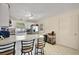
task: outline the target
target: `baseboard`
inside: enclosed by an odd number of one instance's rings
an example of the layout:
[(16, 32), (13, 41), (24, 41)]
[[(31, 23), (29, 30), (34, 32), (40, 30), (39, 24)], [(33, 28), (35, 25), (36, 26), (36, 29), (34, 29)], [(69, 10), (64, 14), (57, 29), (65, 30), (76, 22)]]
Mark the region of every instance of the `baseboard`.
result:
[(64, 46), (65, 47), (75, 50), (79, 51), (79, 49), (74, 49), (76, 48), (69, 47), (65, 45), (56, 43), (56, 45)]

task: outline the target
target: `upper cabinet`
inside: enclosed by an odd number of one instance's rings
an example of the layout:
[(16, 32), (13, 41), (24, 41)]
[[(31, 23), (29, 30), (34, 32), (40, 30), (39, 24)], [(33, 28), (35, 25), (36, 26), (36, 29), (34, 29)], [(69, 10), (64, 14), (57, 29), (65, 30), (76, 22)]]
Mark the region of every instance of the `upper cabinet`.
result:
[(8, 5), (6, 4), (0, 4), (0, 26), (9, 26), (9, 14)]

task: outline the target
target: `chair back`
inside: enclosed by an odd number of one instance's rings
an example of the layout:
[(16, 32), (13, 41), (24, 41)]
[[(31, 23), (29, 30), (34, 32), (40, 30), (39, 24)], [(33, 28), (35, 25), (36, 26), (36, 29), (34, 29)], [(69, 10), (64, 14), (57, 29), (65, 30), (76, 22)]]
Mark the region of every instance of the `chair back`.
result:
[(37, 42), (38, 47), (40, 45), (44, 45), (45, 48), (45, 43), (44, 38), (39, 38), (38, 37)]
[(34, 43), (35, 39), (31, 39), (33, 40), (26, 40), (28, 41), (24, 40), (26, 41), (21, 41), (21, 45), (22, 49), (21, 47), (21, 52), (24, 52), (22, 51), (26, 49), (27, 50), (29, 50), (27, 49), (32, 48), (33, 51)]
[(15, 42), (11, 42), (13, 43), (9, 43), (4, 45), (0, 45), (0, 55), (15, 55)]

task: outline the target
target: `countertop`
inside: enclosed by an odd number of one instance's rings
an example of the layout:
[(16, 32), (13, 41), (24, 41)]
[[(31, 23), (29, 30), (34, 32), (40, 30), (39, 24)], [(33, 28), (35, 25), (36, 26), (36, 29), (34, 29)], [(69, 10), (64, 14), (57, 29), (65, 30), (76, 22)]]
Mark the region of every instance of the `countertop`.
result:
[(0, 40), (0, 45), (3, 45), (8, 43), (15, 42), (23, 40), (27, 40), (36, 39), (40, 37), (41, 36), (36, 34), (34, 35), (30, 34), (32, 35), (28, 35), (24, 34), (26, 35), (10, 35), (10, 37), (8, 38), (6, 38), (2, 40)]

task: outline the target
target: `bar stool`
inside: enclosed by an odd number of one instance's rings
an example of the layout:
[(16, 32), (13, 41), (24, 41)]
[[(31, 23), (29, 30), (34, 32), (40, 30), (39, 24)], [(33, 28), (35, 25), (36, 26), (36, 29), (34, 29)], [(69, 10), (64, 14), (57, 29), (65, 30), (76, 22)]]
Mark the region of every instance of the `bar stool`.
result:
[(34, 43), (35, 39), (32, 40), (22, 41), (21, 42), (21, 48), (22, 46), (21, 51), (21, 56), (24, 52), (24, 56), (27, 52), (29, 56), (30, 55), (30, 51), (32, 56), (32, 52), (34, 47)]
[(15, 42), (11, 42), (13, 43), (3, 44), (5, 45), (0, 45), (0, 55), (15, 55)]
[[(44, 38), (38, 38), (37, 40), (37, 44), (35, 46), (35, 54), (39, 55), (37, 54), (40, 53), (43, 55), (44, 55), (44, 51), (45, 43)], [(38, 51), (41, 50), (41, 52)]]

